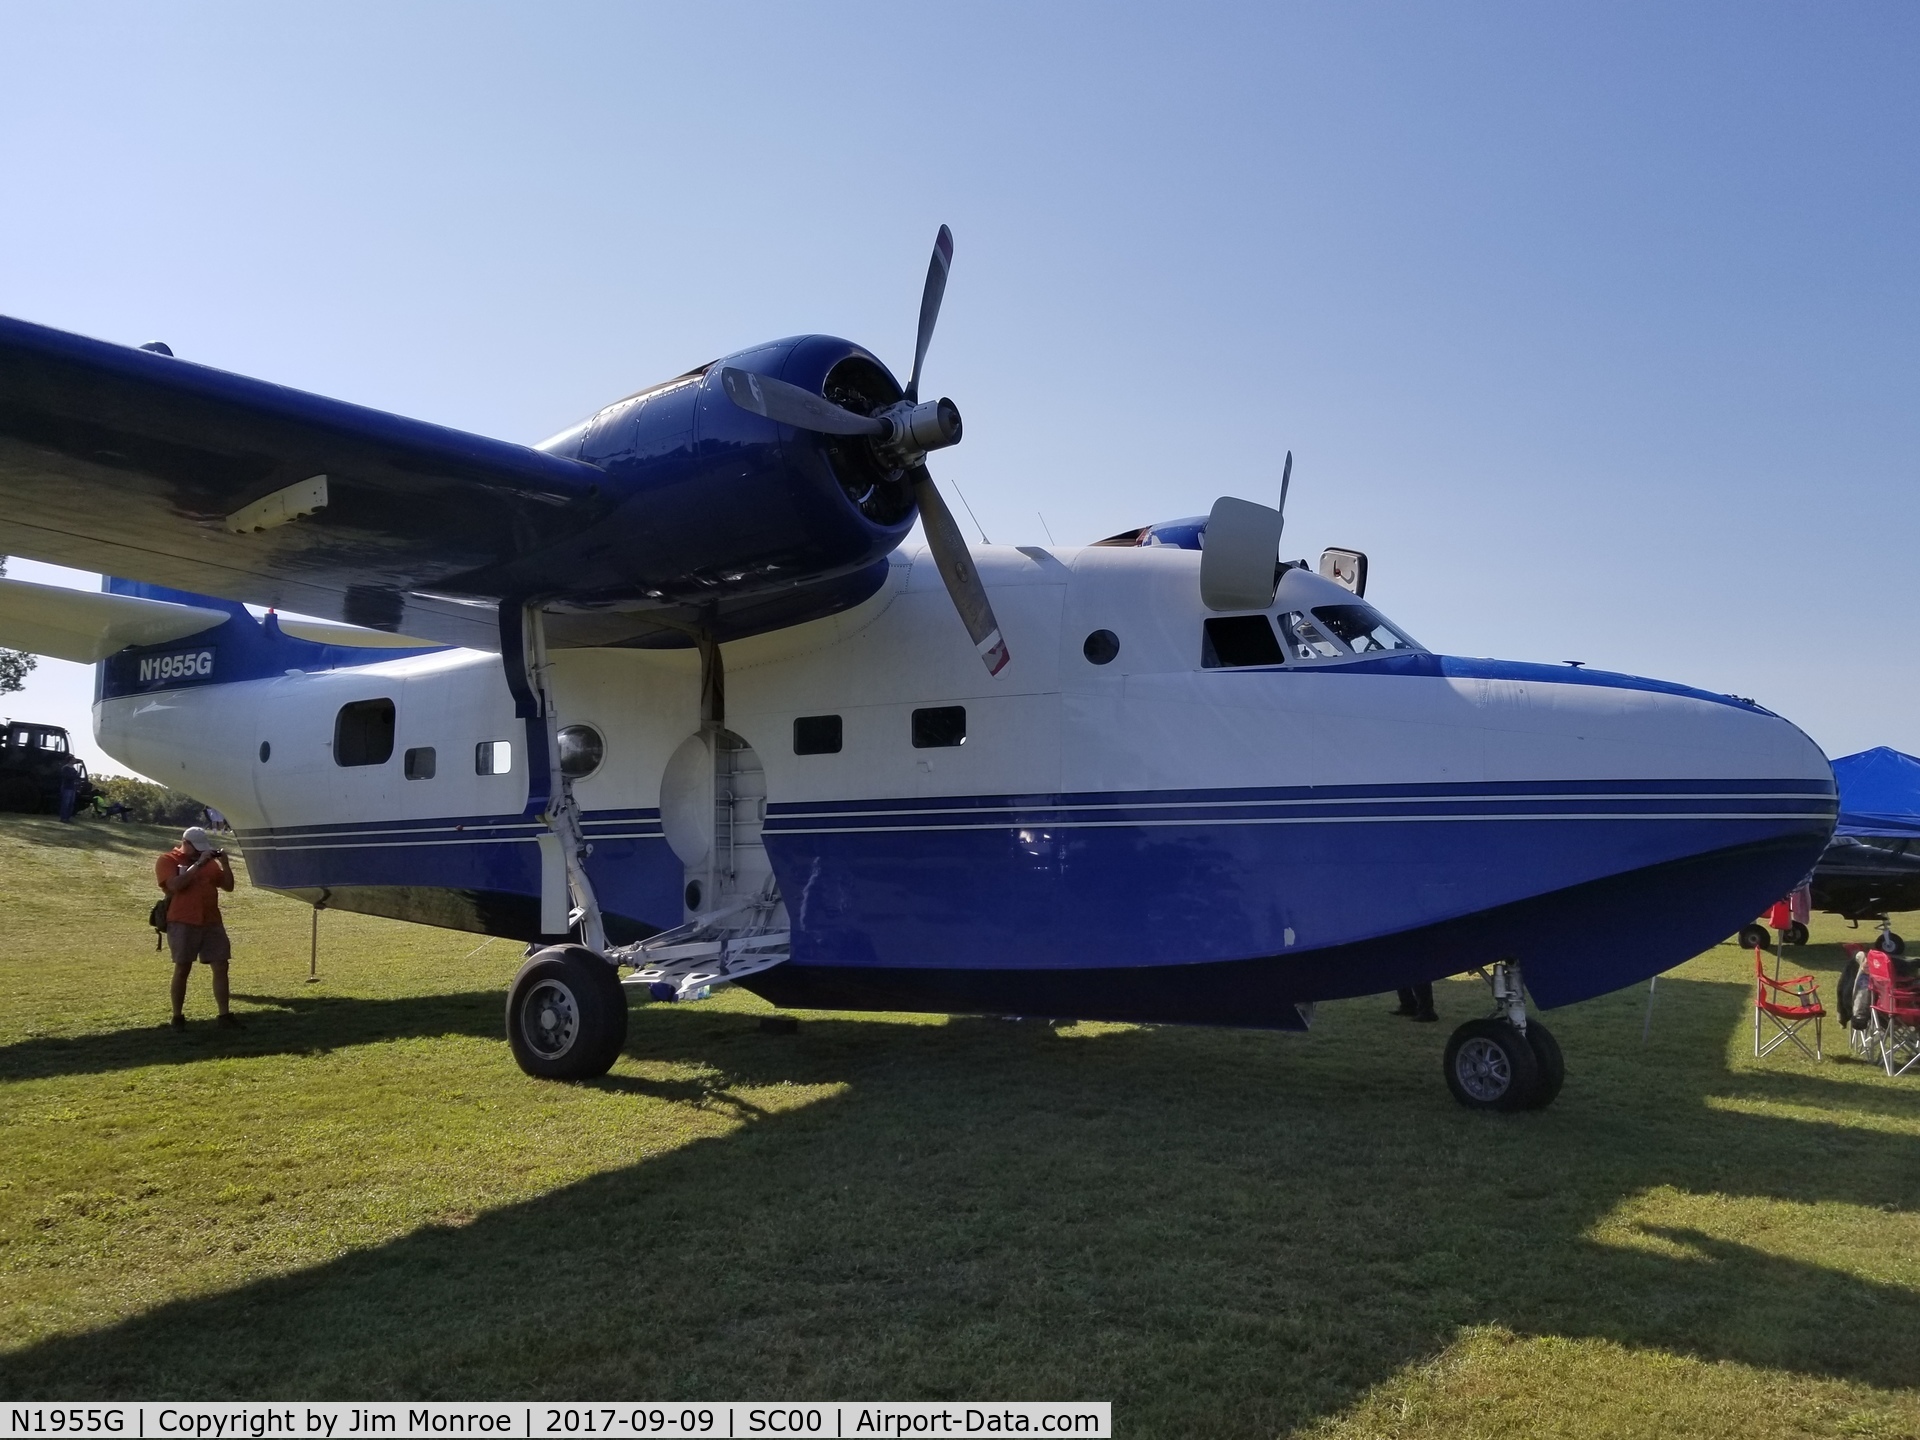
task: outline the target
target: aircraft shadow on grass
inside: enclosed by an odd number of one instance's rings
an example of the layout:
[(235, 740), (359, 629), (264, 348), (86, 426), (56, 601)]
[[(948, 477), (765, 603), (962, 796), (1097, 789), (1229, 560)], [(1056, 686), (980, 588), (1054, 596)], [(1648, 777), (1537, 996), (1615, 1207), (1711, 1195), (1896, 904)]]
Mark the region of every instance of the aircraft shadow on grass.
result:
[[(1327, 1026), (1329, 1041), (1378, 1051), (1369, 1069), (1313, 1063), (1298, 1040), (1166, 1029), (1069, 1038), (1042, 1024), (960, 1019), (942, 1027), (809, 1019), (795, 1038), (760, 1034), (751, 1015), (636, 1009), (628, 1053), (697, 1064), (717, 1079), (683, 1086), (612, 1075), (603, 1089), (693, 1102), (764, 1086), (840, 1084), (836, 1096), (734, 1130), (449, 1227), (433, 1227), (305, 1271), (162, 1307), (96, 1332), (50, 1339), (0, 1358), (0, 1396), (25, 1396), (1085, 1397), (1111, 1398), (1136, 1433), (1266, 1434), (1339, 1411), (1473, 1325), (1583, 1338), (1894, 1388), (1913, 1384), (1920, 1296), (1718, 1235), (1644, 1226), (1650, 1249), (1597, 1243), (1592, 1227), (1647, 1189), (1905, 1210), (1917, 1203), (1914, 1144), (1901, 1136), (1709, 1107), (1726, 1093), (1818, 1107), (1840, 1082), (1803, 1074), (1729, 1075), (1719, 1044), (1658, 1050), (1663, 1084), (1619, 1086), (1580, 1071), (1554, 1110), (1509, 1118), (1466, 1114), (1431, 1092), (1436, 1036), (1368, 1014)], [(454, 996), (438, 1012), (428, 1002), (313, 1002), (308, 1013), (413, 1034), (496, 1026), (497, 997)], [(1745, 987), (1667, 979), (1659, 1003), (1697, 1033), (1723, 1037), (1744, 1018)], [(1639, 1016), (1623, 1006), (1589, 1025), (1613, 1030), (1637, 1037)]]
[(157, 1023), (72, 1037), (39, 1037), (0, 1047), (0, 1082), (100, 1073), (155, 1066), (191, 1064), (223, 1058), (319, 1054), (363, 1044), (451, 1035), (498, 1038), (502, 1030), (503, 994), (491, 990), (426, 996), (370, 999), (316, 995), (272, 996), (234, 992), (234, 1001), (264, 1007), (243, 1012), (243, 1029), (220, 1030), (203, 1014), (183, 1034)]

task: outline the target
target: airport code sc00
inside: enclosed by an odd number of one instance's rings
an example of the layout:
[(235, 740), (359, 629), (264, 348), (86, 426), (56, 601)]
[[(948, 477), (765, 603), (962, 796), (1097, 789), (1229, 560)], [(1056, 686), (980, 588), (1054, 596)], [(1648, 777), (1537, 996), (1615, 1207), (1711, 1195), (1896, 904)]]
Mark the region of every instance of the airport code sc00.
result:
[(716, 1440), (720, 1437), (869, 1437), (1033, 1435), (1103, 1440), (1112, 1434), (1111, 1402), (769, 1402), (764, 1401), (537, 1405), (445, 1402), (405, 1403), (130, 1402), (82, 1405), (9, 1406), (0, 1440), (55, 1436), (108, 1437), (115, 1440), (245, 1440), (411, 1440), (416, 1437), (510, 1437), (516, 1440), (547, 1440), (552, 1437), (607, 1437), (611, 1440)]

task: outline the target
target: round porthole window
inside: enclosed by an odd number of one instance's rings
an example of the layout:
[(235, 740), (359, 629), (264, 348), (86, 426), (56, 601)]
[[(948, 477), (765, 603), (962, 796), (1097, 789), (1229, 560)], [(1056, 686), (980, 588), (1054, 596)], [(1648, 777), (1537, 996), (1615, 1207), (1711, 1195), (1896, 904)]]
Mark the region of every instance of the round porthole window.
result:
[(561, 771), (569, 779), (576, 780), (591, 776), (600, 766), (604, 757), (604, 741), (599, 732), (591, 726), (580, 724), (563, 727), (557, 734)]
[(1083, 652), (1087, 660), (1096, 665), (1108, 664), (1117, 657), (1120, 647), (1118, 638), (1112, 630), (1098, 629), (1088, 635), (1083, 645)]

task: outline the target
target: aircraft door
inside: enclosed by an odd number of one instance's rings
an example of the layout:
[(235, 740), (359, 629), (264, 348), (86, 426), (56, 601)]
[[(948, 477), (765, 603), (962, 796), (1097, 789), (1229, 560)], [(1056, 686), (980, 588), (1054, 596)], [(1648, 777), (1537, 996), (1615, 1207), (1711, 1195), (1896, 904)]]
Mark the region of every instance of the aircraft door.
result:
[(661, 784), (662, 827), (671, 848), (684, 867), (683, 920), (712, 916), (741, 901), (777, 898), (777, 887), (762, 836), (767, 796), (766, 774), (760, 758), (742, 738), (720, 727), (709, 726), (685, 740), (668, 762)]

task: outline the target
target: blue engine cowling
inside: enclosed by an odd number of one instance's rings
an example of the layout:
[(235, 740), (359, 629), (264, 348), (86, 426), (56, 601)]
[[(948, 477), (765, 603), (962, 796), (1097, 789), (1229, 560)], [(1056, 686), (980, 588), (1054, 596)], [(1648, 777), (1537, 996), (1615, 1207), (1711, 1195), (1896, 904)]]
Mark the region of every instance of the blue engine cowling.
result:
[(539, 448), (597, 466), (607, 474), (610, 511), (590, 532), (522, 554), (492, 573), (470, 577), (474, 587), (556, 597), (564, 611), (549, 623), (560, 643), (686, 644), (690, 625), (709, 627), (724, 640), (846, 609), (874, 592), (885, 576), (885, 557), (903, 541), (916, 516), (905, 471), (882, 464), (866, 440), (796, 430), (743, 410), (726, 397), (718, 376), (727, 365), (821, 392), (846, 408), (868, 414), (900, 398), (901, 387), (872, 353), (846, 340), (816, 335), (785, 339), (735, 354), (615, 403)]

